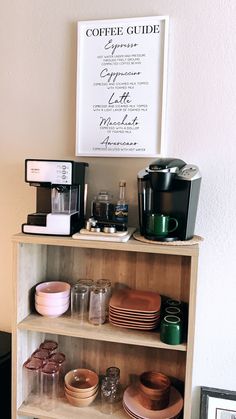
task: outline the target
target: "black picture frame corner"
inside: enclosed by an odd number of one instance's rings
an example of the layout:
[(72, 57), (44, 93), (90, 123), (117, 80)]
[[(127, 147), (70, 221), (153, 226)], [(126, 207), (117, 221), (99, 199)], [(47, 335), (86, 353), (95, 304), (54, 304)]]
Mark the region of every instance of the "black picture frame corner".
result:
[(210, 419), (209, 415), (208, 414), (208, 409), (209, 399), (212, 398), (222, 399), (226, 400), (235, 401), (236, 403), (236, 391), (229, 390), (211, 387), (202, 386), (201, 388), (200, 386), (200, 415), (199, 419)]

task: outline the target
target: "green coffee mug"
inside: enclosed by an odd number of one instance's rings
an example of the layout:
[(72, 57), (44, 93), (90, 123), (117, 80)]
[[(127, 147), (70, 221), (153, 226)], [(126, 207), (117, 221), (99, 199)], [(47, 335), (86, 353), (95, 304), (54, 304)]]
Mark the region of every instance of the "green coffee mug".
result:
[(160, 333), (160, 340), (165, 343), (172, 345), (177, 345), (183, 342), (183, 326), (182, 321), (180, 317), (175, 315), (166, 315), (162, 321), (161, 320)]
[(164, 314), (167, 315), (172, 315), (177, 316), (181, 318), (183, 317), (183, 314), (180, 309), (181, 308), (168, 306), (164, 309)]
[(157, 214), (154, 213), (147, 215), (147, 219), (146, 230), (147, 234), (159, 237), (165, 237), (170, 233), (174, 231), (178, 228), (178, 223), (177, 219), (163, 214)]

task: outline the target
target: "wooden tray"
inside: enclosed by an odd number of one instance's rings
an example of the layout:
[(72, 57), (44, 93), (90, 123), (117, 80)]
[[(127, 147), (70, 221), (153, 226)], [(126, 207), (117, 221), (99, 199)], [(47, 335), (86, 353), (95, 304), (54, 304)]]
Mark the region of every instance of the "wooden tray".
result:
[(130, 227), (126, 232), (107, 233), (101, 232), (92, 232), (85, 229), (81, 229), (80, 232), (76, 233), (72, 236), (73, 239), (82, 240), (104, 241), (117, 242), (127, 242), (134, 232), (135, 228)]

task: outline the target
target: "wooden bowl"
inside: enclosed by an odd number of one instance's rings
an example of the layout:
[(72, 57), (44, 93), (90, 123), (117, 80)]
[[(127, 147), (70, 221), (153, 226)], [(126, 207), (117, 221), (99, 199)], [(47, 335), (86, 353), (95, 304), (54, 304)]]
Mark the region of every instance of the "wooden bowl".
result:
[(89, 397), (85, 398), (81, 398), (73, 397), (68, 394), (65, 391), (65, 395), (69, 403), (77, 407), (84, 407), (88, 406), (94, 401), (97, 396), (98, 392), (98, 389), (95, 394)]
[(158, 398), (152, 398), (143, 393), (140, 389), (138, 393), (138, 398), (141, 405), (145, 408), (150, 410), (154, 410), (156, 411), (164, 409), (168, 407), (169, 403), (169, 393), (163, 395)]
[(75, 392), (80, 393), (86, 392), (93, 389), (98, 385), (99, 379), (98, 375), (93, 371), (88, 369), (82, 369), (78, 368), (80, 369), (75, 369), (70, 371), (66, 374), (64, 379), (66, 387), (71, 391)]
[(94, 388), (91, 391), (90, 389), (86, 391), (83, 392), (71, 391), (65, 384), (64, 389), (66, 394), (72, 397), (77, 398), (83, 399), (89, 397), (93, 396), (98, 390), (98, 385)]
[(170, 389), (171, 383), (169, 377), (164, 374), (159, 372), (153, 371), (147, 371), (142, 373), (139, 377), (139, 386), (143, 393), (148, 395), (149, 396), (159, 396), (166, 392), (171, 390)]
[(169, 405), (169, 400), (171, 384), (170, 379), (164, 374), (154, 371), (146, 371), (139, 376), (138, 387), (139, 395), (139, 399), (142, 406), (148, 409), (153, 410), (160, 410), (165, 408)]

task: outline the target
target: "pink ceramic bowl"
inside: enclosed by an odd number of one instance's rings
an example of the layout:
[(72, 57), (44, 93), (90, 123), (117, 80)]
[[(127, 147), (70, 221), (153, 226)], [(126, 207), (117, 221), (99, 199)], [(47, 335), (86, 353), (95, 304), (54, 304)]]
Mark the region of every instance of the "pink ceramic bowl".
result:
[(69, 307), (69, 301), (66, 305), (58, 306), (51, 306), (37, 305), (39, 304), (35, 303), (35, 308), (38, 313), (44, 316), (51, 317), (58, 317), (67, 311)]
[(36, 289), (36, 294), (39, 296), (45, 296), (45, 295), (50, 298), (54, 298), (55, 296), (60, 297), (65, 297), (70, 295), (70, 291), (71, 287), (69, 283), (60, 281), (51, 281), (49, 282), (44, 282), (37, 285), (35, 291)]
[(35, 303), (39, 305), (48, 306), (59, 306), (66, 305), (70, 300), (70, 295), (69, 295), (65, 297), (58, 296), (57, 294), (51, 294), (39, 295), (35, 294)]

